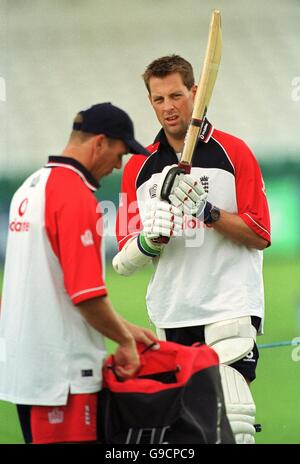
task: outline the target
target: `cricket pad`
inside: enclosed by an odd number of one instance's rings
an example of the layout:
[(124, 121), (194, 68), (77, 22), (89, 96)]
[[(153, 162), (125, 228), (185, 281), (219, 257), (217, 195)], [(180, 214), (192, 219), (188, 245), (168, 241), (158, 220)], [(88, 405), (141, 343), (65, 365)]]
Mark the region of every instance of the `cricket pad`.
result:
[(226, 414), (220, 375), (218, 357), (214, 350), (204, 344), (194, 345), (190, 347), (171, 342), (160, 341), (160, 350), (147, 349), (143, 344), (138, 344), (141, 361), (141, 367), (134, 377), (127, 380), (118, 379), (113, 368), (113, 355), (106, 360), (103, 369), (103, 387), (99, 394), (98, 419), (98, 437), (100, 442), (104, 444), (234, 444), (235, 442)]

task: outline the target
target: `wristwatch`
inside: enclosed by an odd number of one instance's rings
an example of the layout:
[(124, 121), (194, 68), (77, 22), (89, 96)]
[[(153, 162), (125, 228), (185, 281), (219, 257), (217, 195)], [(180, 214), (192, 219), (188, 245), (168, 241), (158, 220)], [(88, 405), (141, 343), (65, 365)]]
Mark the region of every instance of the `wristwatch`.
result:
[(212, 205), (211, 203), (207, 202), (204, 211), (204, 222), (206, 225), (210, 225), (213, 223), (217, 222), (220, 218), (221, 213), (219, 208), (217, 207)]

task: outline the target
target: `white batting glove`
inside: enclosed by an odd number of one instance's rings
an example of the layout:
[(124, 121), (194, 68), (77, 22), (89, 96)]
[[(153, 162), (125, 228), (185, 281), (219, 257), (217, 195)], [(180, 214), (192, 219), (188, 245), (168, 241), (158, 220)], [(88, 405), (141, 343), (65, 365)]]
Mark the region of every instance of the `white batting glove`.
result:
[(175, 237), (182, 234), (183, 224), (183, 210), (165, 201), (154, 198), (147, 203), (147, 211), (143, 220), (143, 235), (149, 239), (154, 241), (162, 236), (167, 237)]
[(169, 197), (171, 204), (178, 208), (182, 208), (185, 213), (190, 215), (194, 215), (198, 216), (203, 210), (205, 206), (206, 202), (207, 194), (204, 189), (200, 180), (198, 180), (189, 174), (181, 174), (177, 176), (175, 181)]

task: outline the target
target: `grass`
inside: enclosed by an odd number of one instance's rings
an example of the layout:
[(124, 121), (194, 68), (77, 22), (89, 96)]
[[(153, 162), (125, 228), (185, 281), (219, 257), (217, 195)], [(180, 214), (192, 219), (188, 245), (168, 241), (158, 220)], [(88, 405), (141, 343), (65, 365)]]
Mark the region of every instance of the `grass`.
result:
[(18, 421), (16, 409), (15, 405), (2, 401), (0, 401), (0, 444), (20, 444), (24, 443), (22, 435)]
[[(257, 405), (257, 422), (262, 424), (263, 429), (261, 433), (257, 434), (257, 443), (275, 443), (280, 444), (295, 443), (300, 444), (300, 398), (299, 394), (300, 372), (300, 361), (293, 361), (292, 354), (296, 347), (282, 347), (270, 349), (262, 349), (260, 353), (260, 359), (257, 371), (257, 378), (252, 387), (252, 391)], [(265, 335), (259, 338), (259, 343), (266, 343), (285, 340), (291, 340), (295, 337), (300, 336), (300, 263), (297, 259), (289, 261), (274, 260), (270, 258), (265, 261), (264, 275), (266, 298), (266, 314)], [(127, 278), (116, 275), (111, 268), (107, 268), (107, 280), (110, 297), (116, 309), (131, 321), (151, 328), (147, 315), (144, 298), (148, 281), (152, 272), (151, 268), (147, 268), (135, 276)], [(0, 443), (22, 443), (22, 440), (14, 406), (0, 401)], [(109, 351), (113, 350), (115, 345), (109, 342), (108, 347)], [(300, 358), (300, 347), (298, 351)]]

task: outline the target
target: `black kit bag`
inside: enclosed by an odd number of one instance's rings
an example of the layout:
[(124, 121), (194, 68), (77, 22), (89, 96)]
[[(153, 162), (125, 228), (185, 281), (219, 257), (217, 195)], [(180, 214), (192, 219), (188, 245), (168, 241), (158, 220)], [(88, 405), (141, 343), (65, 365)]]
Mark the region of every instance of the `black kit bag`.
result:
[(160, 346), (158, 350), (145, 349), (144, 345), (138, 344), (141, 361), (141, 367), (135, 376), (127, 380), (118, 379), (113, 368), (113, 355), (106, 360), (103, 369), (103, 388), (99, 393), (98, 420), (98, 440), (104, 444), (226, 444), (231, 444), (235, 442), (226, 414), (219, 370), (219, 362), (217, 354), (211, 348), (206, 345), (183, 346), (176, 343), (160, 341)]

